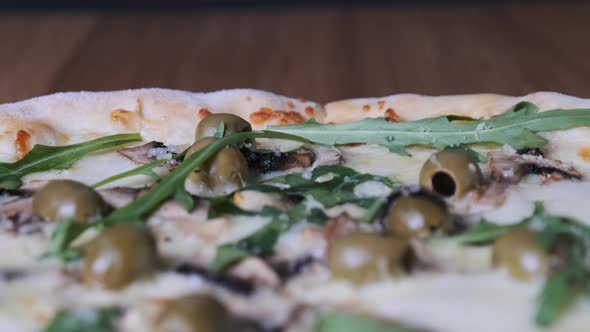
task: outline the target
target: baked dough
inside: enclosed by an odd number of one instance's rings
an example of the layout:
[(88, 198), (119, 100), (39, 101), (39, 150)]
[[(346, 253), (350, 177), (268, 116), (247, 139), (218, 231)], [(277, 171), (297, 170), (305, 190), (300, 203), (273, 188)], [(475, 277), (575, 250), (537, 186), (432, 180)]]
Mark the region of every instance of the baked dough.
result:
[(224, 90), (206, 93), (199, 93), (162, 89), (140, 89), (108, 92), (77, 92), (59, 93), (11, 104), (0, 105), (0, 160), (6, 162), (17, 160), (26, 154), (35, 144), (58, 145), (69, 144), (118, 133), (139, 132), (145, 142), (154, 140), (174, 145), (193, 143), (195, 127), (202, 118), (210, 113), (233, 113), (250, 121), (255, 129), (262, 129), (271, 124), (287, 124), (300, 123), (312, 117), (322, 121), (325, 115), (322, 106), (313, 102), (281, 96), (263, 91), (247, 89)]

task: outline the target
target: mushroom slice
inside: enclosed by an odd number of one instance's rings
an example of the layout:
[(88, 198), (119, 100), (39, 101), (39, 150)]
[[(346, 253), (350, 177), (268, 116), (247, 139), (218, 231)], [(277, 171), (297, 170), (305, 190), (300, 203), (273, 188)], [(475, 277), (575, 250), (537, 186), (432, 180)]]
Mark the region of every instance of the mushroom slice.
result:
[(575, 168), (560, 161), (546, 158), (541, 155), (531, 154), (525, 154), (521, 155), (510, 151), (497, 151), (488, 153), (490, 173), (490, 177), (497, 182), (504, 183), (515, 184), (520, 182), (524, 176), (531, 174), (539, 174), (544, 183), (558, 181), (565, 179), (575, 179), (579, 180), (583, 177)]

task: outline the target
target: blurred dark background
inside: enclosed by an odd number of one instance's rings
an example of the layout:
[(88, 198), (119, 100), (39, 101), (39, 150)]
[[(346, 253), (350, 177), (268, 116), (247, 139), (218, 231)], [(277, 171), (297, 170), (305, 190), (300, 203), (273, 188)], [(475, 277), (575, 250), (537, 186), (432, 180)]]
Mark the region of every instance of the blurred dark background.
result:
[(9, 102), (58, 91), (107, 90), (146, 87), (160, 87), (200, 91), (242, 87), (256, 88), (323, 102), (337, 99), (408, 92), (437, 95), (488, 92), (518, 95), (541, 90), (552, 90), (590, 98), (590, 6), (584, 2), (544, 1), (398, 1), (248, 1), (244, 0), (148, 1), (66, 1), (0, 1), (0, 102)]

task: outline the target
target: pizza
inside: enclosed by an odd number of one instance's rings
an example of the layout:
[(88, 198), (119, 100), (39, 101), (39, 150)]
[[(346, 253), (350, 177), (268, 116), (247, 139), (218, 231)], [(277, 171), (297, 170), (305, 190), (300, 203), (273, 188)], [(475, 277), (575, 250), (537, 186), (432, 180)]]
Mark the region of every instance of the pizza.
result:
[(588, 331), (590, 316), (590, 100), (545, 91), (519, 97), (486, 94), (431, 97), (411, 94), (337, 101), (322, 105), (311, 101), (247, 89), (199, 93), (159, 89), (61, 93), (0, 106), (0, 331), (201, 332), (211, 331), (416, 332), (479, 332)]

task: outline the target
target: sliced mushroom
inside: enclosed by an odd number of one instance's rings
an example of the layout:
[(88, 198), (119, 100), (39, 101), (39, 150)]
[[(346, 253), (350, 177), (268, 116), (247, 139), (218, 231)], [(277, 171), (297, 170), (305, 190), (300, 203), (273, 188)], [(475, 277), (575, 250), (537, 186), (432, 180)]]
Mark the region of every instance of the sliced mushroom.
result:
[(537, 154), (519, 154), (504, 150), (488, 153), (490, 176), (494, 181), (502, 183), (515, 184), (520, 182), (524, 176), (531, 174), (537, 174), (541, 176), (543, 182), (550, 182), (559, 181), (565, 179), (581, 179), (582, 175), (572, 166), (565, 164), (560, 161), (547, 158)]
[[(133, 147), (120, 149), (116, 151), (134, 162), (140, 164), (146, 164), (156, 160), (172, 158), (174, 154), (180, 153), (186, 147), (180, 146), (168, 146), (161, 142), (151, 141), (151, 142), (141, 145)], [(173, 168), (175, 164), (171, 162), (165, 165), (169, 168)]]

